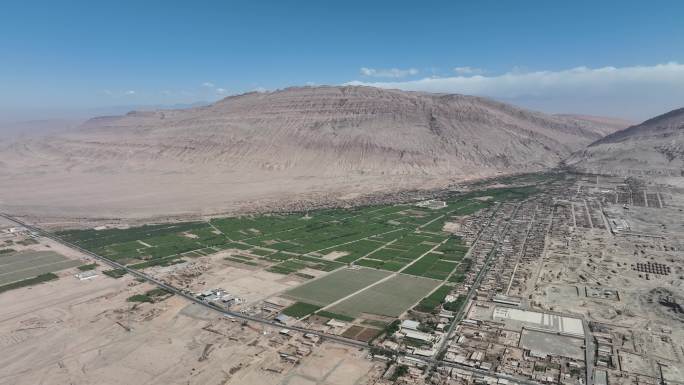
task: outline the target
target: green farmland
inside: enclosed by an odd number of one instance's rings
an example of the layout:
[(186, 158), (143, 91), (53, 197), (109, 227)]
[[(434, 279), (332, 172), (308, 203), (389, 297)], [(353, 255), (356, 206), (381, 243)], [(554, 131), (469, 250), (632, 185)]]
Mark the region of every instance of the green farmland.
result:
[(319, 279), (308, 282), (286, 292), (285, 295), (297, 300), (317, 305), (324, 306), (334, 302), (368, 286), (388, 276), (388, 272), (369, 269), (342, 269)]
[[(333, 315), (338, 318), (352, 319), (366, 313), (387, 317), (396, 317), (423, 300), (421, 307), (427, 309), (442, 299), (447, 282), (458, 283), (463, 281), (470, 268), (470, 260), (465, 258), (469, 248), (460, 239), (443, 230), (445, 223), (496, 205), (502, 201), (523, 199), (538, 191), (534, 186), (523, 187), (492, 189), (453, 195), (444, 199), (446, 207), (434, 210), (410, 204), (380, 205), (343, 209), (318, 210), (305, 213), (250, 215), (205, 221), (147, 225), (140, 227), (61, 231), (58, 236), (83, 248), (136, 269), (171, 265), (206, 256), (225, 250), (233, 250), (228, 256), (224, 255), (222, 260), (233, 265), (242, 264), (244, 268), (261, 269), (295, 279), (308, 281), (281, 294), (298, 302), (285, 312), (297, 317), (314, 313)], [(116, 269), (106, 271), (107, 276), (120, 277), (125, 273)], [(431, 292), (439, 287), (443, 288), (430, 297)]]
[(456, 268), (457, 264), (451, 261), (441, 259), (441, 255), (432, 253), (429, 253), (404, 270), (403, 273), (418, 276), (442, 280), (446, 279), (452, 271)]
[(3, 285), (63, 270), (81, 265), (80, 261), (68, 259), (61, 255), (51, 251), (20, 251), (22, 252), (8, 253), (0, 255), (0, 285)]
[(328, 309), (331, 312), (357, 318), (363, 313), (368, 313), (391, 317), (397, 317), (410, 308), (441, 284), (439, 281), (400, 274), (385, 281), (379, 283), (347, 299)]
[(470, 198), (462, 199), (452, 200), (445, 209), (435, 210), (417, 207), (410, 204), (373, 206), (342, 210), (320, 210), (306, 214), (276, 214), (213, 219), (209, 222), (192, 222), (152, 225), (130, 228), (95, 230), (73, 230), (56, 233), (62, 238), (103, 256), (139, 269), (154, 266), (163, 266), (229, 249), (237, 249), (273, 263), (268, 270), (281, 274), (291, 274), (307, 268), (328, 272), (350, 263), (390, 271), (397, 271), (419, 258), (436, 245), (448, 239), (449, 235), (441, 231), (444, 221), (455, 211), (468, 211), (494, 204)]
[(422, 299), (418, 305), (413, 309), (422, 312), (431, 312), (437, 308), (441, 303), (443, 303), (445, 298), (454, 287), (447, 285), (442, 285), (428, 296)]
[(281, 313), (295, 318), (301, 318), (310, 314), (321, 308), (318, 306), (302, 302), (297, 302), (292, 305), (284, 309)]
[(36, 285), (45, 282), (58, 279), (58, 276), (52, 273), (45, 273), (34, 277), (14, 282), (0, 286), (0, 293), (7, 291), (24, 287)]

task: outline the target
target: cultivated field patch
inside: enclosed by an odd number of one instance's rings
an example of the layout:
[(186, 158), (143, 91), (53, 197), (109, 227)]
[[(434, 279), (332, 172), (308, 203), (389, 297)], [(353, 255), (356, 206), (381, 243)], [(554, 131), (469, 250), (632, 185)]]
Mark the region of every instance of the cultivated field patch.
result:
[(82, 265), (81, 261), (68, 259), (61, 255), (51, 251), (27, 251), (25, 252), (20, 252), (4, 254), (0, 255), (0, 285), (4, 285), (13, 282), (35, 277), (43, 274), (50, 273)]
[(441, 284), (440, 282), (430, 279), (416, 277), (400, 274), (365, 290), (343, 301), (327, 310), (337, 313), (357, 318), (363, 313), (375, 314), (392, 317), (397, 317), (424, 297), (431, 291)]
[(428, 235), (416, 234), (409, 234), (396, 239), (390, 244), (383, 248), (378, 250), (367, 256), (354, 262), (356, 265), (390, 271), (398, 271), (418, 258), (444, 240), (444, 237), (436, 237)]
[(414, 309), (415, 310), (423, 312), (431, 312), (435, 310), (439, 305), (443, 303), (445, 298), (454, 287), (447, 285), (443, 285), (426, 297), (422, 299), (419, 303)]
[(456, 267), (458, 265), (454, 262), (440, 259), (442, 255), (431, 253), (429, 253), (404, 270), (402, 273), (441, 280), (445, 280)]
[(310, 314), (321, 308), (318, 306), (302, 302), (297, 302), (292, 305), (286, 308), (281, 313), (295, 318), (301, 318)]
[(302, 302), (323, 306), (327, 305), (347, 296), (387, 276), (389, 273), (381, 271), (368, 269), (342, 269), (321, 278), (309, 282), (292, 289), (285, 293), (286, 296)]
[(356, 325), (353, 325), (342, 334), (343, 337), (360, 341), (364, 342), (368, 342), (371, 340), (381, 332), (381, 330), (373, 328), (369, 328)]
[[(380, 277), (386, 276), (387, 272), (397, 272), (412, 264), (404, 273), (443, 281), (454, 271), (450, 281), (459, 282), (464, 279), (469, 264), (463, 258), (468, 249), (460, 239), (442, 231), (443, 223), (455, 216), (466, 215), (495, 204), (500, 199), (522, 199), (535, 189), (517, 189), (490, 189), (485, 191), (454, 195), (446, 199), (446, 207), (436, 210), (411, 204), (382, 205), (343, 209), (317, 210), (305, 213), (250, 215), (226, 218), (216, 218), (206, 222), (188, 222), (127, 227), (63, 231), (57, 235), (86, 249), (134, 268), (143, 269), (154, 266), (166, 266), (212, 255), (223, 250), (233, 250), (224, 260), (284, 275), (295, 275), (310, 279), (317, 275), (312, 270), (331, 272), (349, 265), (384, 271), (376, 273)], [(318, 289), (322, 294), (315, 302), (307, 301), (309, 294), (302, 294), (306, 289), (291, 292), (306, 302), (328, 305), (329, 298), (339, 299), (344, 290), (325, 295), (327, 289)], [(352, 280), (347, 283), (355, 291), (375, 281), (357, 283)], [(484, 200), (479, 199), (482, 194), (492, 199)], [(332, 286), (345, 286), (345, 281)], [(433, 253), (425, 254), (436, 247)]]

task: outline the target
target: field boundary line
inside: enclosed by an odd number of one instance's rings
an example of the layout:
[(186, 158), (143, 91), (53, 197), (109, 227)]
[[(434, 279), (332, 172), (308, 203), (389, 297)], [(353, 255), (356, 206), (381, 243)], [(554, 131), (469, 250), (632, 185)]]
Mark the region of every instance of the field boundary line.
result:
[[(371, 288), (400, 274), (402, 271), (418, 261), (424, 256), (431, 252), (443, 244), (449, 238), (447, 238), (414, 260), (410, 263), (405, 266), (400, 270), (391, 274), (386, 277), (379, 280), (374, 283), (369, 285), (365, 287), (326, 306), (319, 310), (325, 310), (338, 304), (343, 301), (363, 292), (366, 290)], [(421, 277), (410, 275), (411, 277), (420, 278), (424, 278)], [(376, 270), (382, 270), (381, 268)], [(409, 275), (408, 273), (403, 275)]]

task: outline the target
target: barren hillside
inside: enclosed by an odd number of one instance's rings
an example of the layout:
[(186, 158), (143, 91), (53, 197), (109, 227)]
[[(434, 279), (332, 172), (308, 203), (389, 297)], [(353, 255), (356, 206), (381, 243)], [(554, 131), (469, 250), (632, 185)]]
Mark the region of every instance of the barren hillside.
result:
[(622, 130), (635, 124), (635, 122), (619, 118), (587, 115), (571, 114), (557, 114), (556, 116), (575, 120), (584, 121), (593, 126), (597, 130), (599, 130), (603, 137), (617, 131)]
[(0, 148), (0, 205), (10, 211), (59, 216), (108, 216), (117, 217), (211, 213), (248, 208), (260, 203), (302, 199), (344, 199), (374, 192), (437, 187), (455, 181), (507, 173), (539, 170), (555, 166), (564, 157), (614, 130), (614, 126), (578, 117), (548, 115), (477, 97), (404, 92), (363, 87), (303, 87), (264, 93), (251, 93), (227, 98), (207, 107), (188, 109), (130, 113), (124, 116), (91, 119), (77, 131), (48, 138), (20, 141)]
[(648, 175), (681, 176), (684, 171), (684, 107), (667, 113), (609, 135), (593, 143), (585, 149), (578, 151), (569, 158), (566, 163), (578, 171), (622, 175)]

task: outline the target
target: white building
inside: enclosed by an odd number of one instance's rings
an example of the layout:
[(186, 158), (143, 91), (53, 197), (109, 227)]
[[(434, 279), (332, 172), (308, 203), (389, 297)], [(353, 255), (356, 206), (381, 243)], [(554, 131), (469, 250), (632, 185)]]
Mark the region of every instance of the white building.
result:
[(430, 343), (434, 341), (434, 336), (430, 334), (418, 331), (408, 330), (402, 330), (402, 334), (403, 333), (405, 337), (421, 341), (428, 343)]
[(419, 329), (418, 328), (420, 324), (419, 322), (412, 320), (403, 320), (401, 324), (401, 328), (402, 330), (406, 329), (415, 331)]

